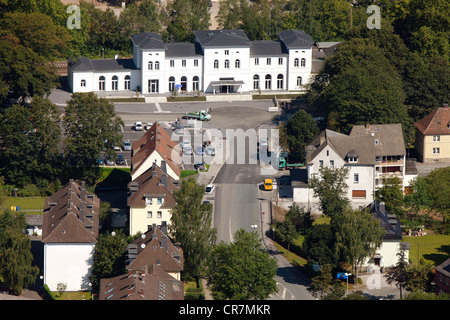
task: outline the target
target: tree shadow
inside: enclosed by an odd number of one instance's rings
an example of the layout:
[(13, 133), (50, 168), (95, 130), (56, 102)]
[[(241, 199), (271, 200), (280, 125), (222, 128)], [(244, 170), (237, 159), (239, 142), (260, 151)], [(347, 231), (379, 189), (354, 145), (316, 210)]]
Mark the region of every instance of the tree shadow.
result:
[(437, 249), (438, 252), (442, 252), (441, 253), (437, 253), (425, 254), (423, 256), (424, 259), (428, 260), (433, 261), (435, 266), (439, 265), (445, 261), (449, 257), (450, 253), (450, 245), (443, 245), (438, 248)]

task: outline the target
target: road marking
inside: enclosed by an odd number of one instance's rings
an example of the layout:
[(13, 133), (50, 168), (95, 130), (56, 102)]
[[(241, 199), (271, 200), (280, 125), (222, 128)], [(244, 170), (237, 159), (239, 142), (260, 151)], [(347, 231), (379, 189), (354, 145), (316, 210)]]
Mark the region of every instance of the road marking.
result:
[(158, 112), (162, 112), (162, 110), (159, 104), (160, 103), (155, 103), (156, 109), (157, 107)]

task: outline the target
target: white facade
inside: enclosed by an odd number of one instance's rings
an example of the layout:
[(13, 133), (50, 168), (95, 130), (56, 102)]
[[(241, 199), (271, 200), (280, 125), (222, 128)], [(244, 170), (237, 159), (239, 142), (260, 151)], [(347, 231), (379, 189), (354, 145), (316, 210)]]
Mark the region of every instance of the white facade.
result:
[[(218, 93), (283, 90), (301, 90), (303, 86), (310, 82), (312, 63), (312, 38), (300, 31), (285, 31), (283, 37), (290, 37), (288, 42), (284, 41), (280, 32), (280, 41), (250, 42), (241, 30), (214, 30), (210, 31), (199, 31), (196, 35), (196, 43), (163, 43), (159, 35), (152, 33), (133, 35), (133, 59), (121, 59), (134, 63), (114, 64), (114, 60), (90, 60), (86, 58), (80, 62), (70, 61), (68, 73), (69, 85), (72, 92), (127, 91), (139, 91), (143, 94), (151, 94), (168, 93), (178, 90), (189, 92), (197, 92)], [(129, 84), (125, 85), (125, 77), (129, 78)], [(264, 50), (264, 44), (271, 48)], [(118, 85), (113, 83), (118, 80)]]
[(57, 291), (58, 285), (61, 283), (66, 285), (66, 291), (71, 291), (90, 290), (89, 282), (89, 278), (93, 261), (93, 256), (95, 244), (91, 243), (44, 243), (44, 283), (47, 284), (51, 291)]

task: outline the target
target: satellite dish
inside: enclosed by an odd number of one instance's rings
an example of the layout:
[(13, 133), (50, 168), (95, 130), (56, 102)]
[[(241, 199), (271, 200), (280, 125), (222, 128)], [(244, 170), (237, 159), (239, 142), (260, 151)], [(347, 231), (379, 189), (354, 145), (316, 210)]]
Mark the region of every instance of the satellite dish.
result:
[(141, 236), (142, 239), (145, 239), (146, 237), (145, 233), (144, 235), (143, 233)]
[(147, 246), (143, 243), (141, 245), (142, 250), (143, 249)]

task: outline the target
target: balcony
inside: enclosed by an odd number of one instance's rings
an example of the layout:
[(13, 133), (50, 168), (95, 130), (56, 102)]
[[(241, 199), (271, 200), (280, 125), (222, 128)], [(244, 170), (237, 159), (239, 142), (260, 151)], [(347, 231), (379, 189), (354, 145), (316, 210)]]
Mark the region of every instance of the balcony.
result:
[(383, 166), (394, 166), (403, 165), (405, 164), (404, 160), (404, 156), (382, 156), (380, 157), (376, 157), (376, 165)]

